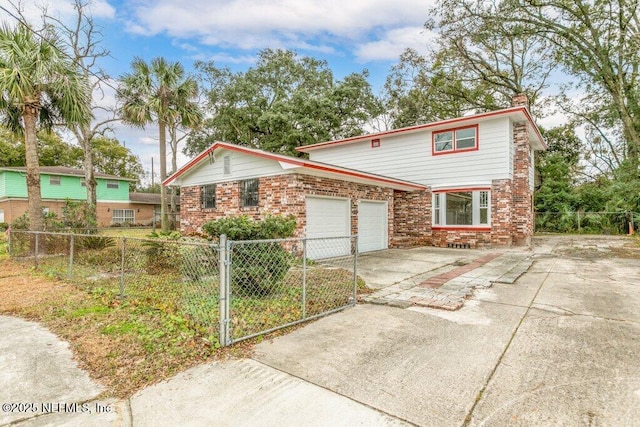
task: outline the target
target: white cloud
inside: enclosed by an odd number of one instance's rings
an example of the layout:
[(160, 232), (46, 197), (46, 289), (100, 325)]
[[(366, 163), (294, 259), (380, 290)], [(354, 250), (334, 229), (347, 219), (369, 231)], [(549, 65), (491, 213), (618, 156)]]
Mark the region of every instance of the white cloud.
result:
[(363, 62), (378, 60), (396, 60), (405, 49), (412, 48), (420, 52), (424, 52), (429, 45), (433, 44), (436, 37), (435, 33), (429, 31), (422, 27), (404, 27), (386, 31), (379, 39), (361, 44), (356, 50), (355, 54), (358, 61)]
[[(70, 23), (76, 18), (77, 14), (72, 1), (57, 1), (38, 0), (22, 2), (19, 6), (21, 9), (20, 14), (32, 25), (38, 28), (42, 25), (42, 20), (43, 12), (52, 17), (66, 23)], [(87, 14), (95, 18), (110, 19), (115, 18), (115, 8), (104, 0), (94, 0), (88, 5), (86, 10)], [(16, 23), (15, 17), (9, 16), (3, 10), (0, 15), (3, 19), (6, 17), (8, 23)], [(17, 16), (18, 14), (11, 3), (5, 6), (13, 15)], [(17, 1), (12, 4), (18, 5)]]
[(426, 18), (430, 2), (422, 0), (406, 0), (400, 3), (395, 0), (353, 0), (346, 2), (339, 0), (328, 0), (321, 2), (314, 0), (284, 0), (273, 2), (258, 0), (195, 0), (187, 2), (183, 0), (159, 0), (138, 4), (128, 25), (129, 31), (150, 36), (163, 33), (176, 38), (196, 38), (205, 44), (246, 49), (287, 46), (305, 49), (319, 49), (324, 52), (330, 52), (332, 44), (363, 42), (380, 32), (384, 34), (395, 28), (420, 27)]

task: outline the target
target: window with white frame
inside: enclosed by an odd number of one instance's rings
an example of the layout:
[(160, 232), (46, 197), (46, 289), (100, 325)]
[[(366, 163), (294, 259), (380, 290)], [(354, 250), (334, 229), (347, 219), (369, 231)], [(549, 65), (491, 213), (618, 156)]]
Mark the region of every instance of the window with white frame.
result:
[(106, 188), (113, 189), (118, 189), (119, 187), (119, 181), (109, 180), (107, 181), (106, 182)]
[(134, 209), (113, 209), (112, 214), (112, 223), (135, 223), (134, 213)]
[(49, 177), (49, 184), (58, 186), (61, 185), (61, 177), (59, 176), (53, 176), (53, 175)]
[(439, 226), (482, 227), (490, 225), (490, 195), (488, 190), (463, 190), (459, 191), (447, 191), (437, 192), (433, 194), (433, 226)]
[(478, 126), (471, 126), (462, 128), (433, 132), (433, 150), (434, 154), (441, 154), (462, 151), (468, 151), (477, 149), (478, 145), (477, 140), (478, 142)]
[(441, 196), (439, 193), (435, 193), (433, 197), (433, 224), (436, 225), (440, 225), (441, 223), (440, 216), (441, 212), (440, 205)]

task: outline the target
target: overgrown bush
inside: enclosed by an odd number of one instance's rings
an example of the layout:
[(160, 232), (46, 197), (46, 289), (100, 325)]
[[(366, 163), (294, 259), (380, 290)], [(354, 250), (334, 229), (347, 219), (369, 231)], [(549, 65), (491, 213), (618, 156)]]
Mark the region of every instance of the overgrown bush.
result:
[(294, 215), (282, 216), (267, 215), (264, 219), (257, 221), (252, 219), (246, 215), (239, 215), (241, 216), (227, 217), (207, 222), (203, 226), (203, 231), (210, 236), (217, 238), (221, 235), (225, 234), (229, 240), (249, 240), (272, 239), (291, 237), (295, 231), (296, 227), (296, 220)]
[(84, 236), (76, 238), (75, 244), (79, 249), (90, 250), (101, 250), (107, 248), (112, 247), (116, 245), (115, 238), (107, 236), (91, 235), (93, 236)]
[(157, 274), (159, 270), (170, 270), (180, 267), (180, 261), (179, 246), (177, 242), (182, 236), (179, 232), (172, 231), (168, 233), (160, 233), (153, 232), (149, 235), (150, 239), (143, 242), (142, 244), (145, 248), (145, 254), (146, 258), (145, 267), (147, 272), (151, 274)]
[[(273, 293), (288, 271), (292, 262), (292, 256), (277, 242), (256, 242), (238, 244), (233, 247), (233, 268), (231, 277), (232, 285), (243, 294), (249, 296), (267, 296)], [(255, 240), (285, 238), (292, 236), (296, 228), (296, 221), (293, 215), (285, 216), (274, 216), (270, 215), (259, 221), (254, 220), (245, 215), (223, 218), (208, 222), (203, 225), (203, 230), (211, 236), (216, 238), (225, 233), (230, 240)]]

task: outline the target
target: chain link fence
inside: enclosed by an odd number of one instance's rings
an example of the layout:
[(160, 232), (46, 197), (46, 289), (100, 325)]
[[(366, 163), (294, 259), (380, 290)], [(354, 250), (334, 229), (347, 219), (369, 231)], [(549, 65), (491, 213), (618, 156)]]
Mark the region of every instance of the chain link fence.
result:
[(573, 233), (596, 234), (626, 234), (633, 230), (637, 230), (640, 219), (640, 213), (628, 212), (590, 212), (566, 211), (564, 212), (535, 212), (535, 232), (542, 232)]
[(115, 237), (96, 234), (70, 234), (14, 230), (9, 233), (9, 253), (14, 259), (32, 264), (42, 273), (72, 282), (89, 292), (118, 298), (180, 316), (212, 342), (218, 341), (223, 346), (333, 312), (355, 304), (357, 288), (357, 240), (356, 236), (321, 239), (292, 239), (249, 241), (228, 241), (223, 235), (219, 243), (185, 239), (173, 240)]
[(344, 237), (313, 239), (287, 239), (221, 242), (228, 258), (228, 304), (226, 308), (229, 320), (225, 330), (225, 337), (231, 343), (327, 314), (356, 304), (357, 287), (357, 237)]

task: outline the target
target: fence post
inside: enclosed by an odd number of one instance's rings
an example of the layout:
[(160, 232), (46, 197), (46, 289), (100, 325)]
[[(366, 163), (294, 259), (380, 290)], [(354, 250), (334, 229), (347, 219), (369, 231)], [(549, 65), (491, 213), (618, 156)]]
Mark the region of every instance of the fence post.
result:
[(354, 258), (353, 271), (354, 281), (353, 298), (352, 305), (355, 305), (357, 302), (357, 270), (358, 248), (358, 235), (355, 235), (354, 240), (355, 238), (354, 246), (355, 244)]
[(69, 263), (68, 276), (71, 280), (73, 273), (73, 269), (74, 249), (74, 237), (73, 233), (70, 237), (70, 242)]
[(303, 245), (303, 254), (302, 252), (303, 261), (302, 270), (303, 268), (302, 277), (302, 320), (306, 319), (306, 284), (307, 274), (306, 269), (307, 265), (306, 261), (307, 255), (307, 239), (306, 237), (302, 239)]
[(12, 231), (10, 225), (7, 231), (8, 239), (8, 254), (11, 258), (12, 254)]
[(579, 211), (575, 212), (577, 213), (578, 232), (580, 235), (581, 233), (581, 224), (580, 213)]
[(223, 234), (219, 239), (219, 275), (220, 273), (219, 284), (219, 339), (220, 345), (224, 347), (229, 345), (228, 316), (229, 281), (228, 262), (228, 245), (227, 236)]
[(119, 297), (124, 299), (124, 274), (125, 268), (126, 246), (126, 237), (122, 238), (121, 260), (120, 286), (120, 293)]
[(35, 234), (35, 240), (34, 259), (34, 264), (37, 269), (38, 267), (38, 261), (39, 241), (39, 232), (36, 231)]

